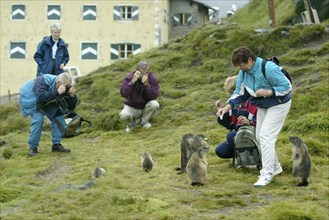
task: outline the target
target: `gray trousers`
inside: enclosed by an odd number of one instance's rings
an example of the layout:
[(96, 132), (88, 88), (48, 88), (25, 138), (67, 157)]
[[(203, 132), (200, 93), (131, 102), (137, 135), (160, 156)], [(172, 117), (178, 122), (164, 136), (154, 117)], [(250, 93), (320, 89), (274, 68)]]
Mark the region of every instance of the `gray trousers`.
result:
[(152, 100), (147, 103), (144, 109), (137, 109), (126, 105), (125, 104), (123, 109), (119, 114), (121, 119), (125, 121), (135, 119), (141, 119), (141, 124), (143, 124), (148, 123), (155, 111), (160, 107), (159, 103), (156, 100)]

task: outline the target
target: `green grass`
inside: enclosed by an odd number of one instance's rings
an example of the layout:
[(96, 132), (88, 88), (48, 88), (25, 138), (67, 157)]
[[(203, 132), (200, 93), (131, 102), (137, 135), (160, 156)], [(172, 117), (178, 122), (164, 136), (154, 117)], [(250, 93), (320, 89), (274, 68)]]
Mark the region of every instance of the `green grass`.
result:
[[(27, 143), (30, 119), (22, 117), (17, 102), (0, 106), (0, 142), (4, 141), (0, 147), (0, 211), (1, 219), (178, 219), (328, 219), (329, 198), (329, 134), (329, 116), (328, 112), (329, 100), (328, 64), (329, 58), (328, 42), (329, 37), (324, 24), (320, 25), (288, 27), (280, 27), (267, 34), (254, 34), (253, 28), (244, 24), (236, 26), (207, 25), (161, 48), (151, 50), (128, 60), (119, 61), (110, 66), (101, 68), (79, 79), (76, 87), (81, 101), (76, 111), (85, 118), (92, 121), (95, 127), (93, 132), (72, 138), (63, 139), (62, 144), (72, 150), (70, 154), (50, 153), (51, 139), (50, 126), (45, 122), (43, 135), (39, 146), (40, 152), (35, 158), (29, 158)], [(238, 73), (229, 61), (232, 50), (241, 45), (249, 46), (257, 55), (266, 57), (277, 55), (292, 77), (294, 87), (291, 110), (276, 144), (279, 159), (283, 167), (284, 173), (278, 176), (272, 184), (263, 188), (251, 187), (259, 175), (256, 169), (237, 169), (232, 166), (231, 160), (219, 159), (214, 152), (214, 148), (226, 138), (227, 130), (217, 124), (214, 104), (217, 99), (226, 100), (229, 96), (223, 89), (223, 83), (226, 77)], [(123, 104), (123, 99), (119, 93), (120, 82), (129, 70), (133, 70), (140, 59), (148, 59), (151, 63), (151, 68), (160, 79), (161, 95), (158, 100), (161, 107), (152, 120), (152, 128), (146, 130), (138, 127), (129, 135), (124, 132), (124, 124), (118, 116)], [(209, 180), (204, 187), (193, 187), (187, 184), (186, 175), (176, 175), (175, 168), (180, 165), (180, 140), (184, 133), (203, 133), (209, 140), (208, 170)], [(301, 137), (307, 145), (312, 159), (312, 169), (309, 186), (300, 188), (295, 186), (297, 180), (291, 177), (291, 146), (288, 135), (296, 135)], [(105, 176), (96, 180), (96, 185), (89, 190), (65, 189), (59, 187), (69, 184), (76, 186), (81, 185), (91, 179), (91, 172), (97, 166), (105, 168)], [(147, 150), (155, 160), (155, 168), (149, 173), (143, 172), (140, 163), (140, 155)], [(281, 36), (281, 30), (289, 31), (289, 38)], [(10, 154), (10, 158), (3, 157)]]

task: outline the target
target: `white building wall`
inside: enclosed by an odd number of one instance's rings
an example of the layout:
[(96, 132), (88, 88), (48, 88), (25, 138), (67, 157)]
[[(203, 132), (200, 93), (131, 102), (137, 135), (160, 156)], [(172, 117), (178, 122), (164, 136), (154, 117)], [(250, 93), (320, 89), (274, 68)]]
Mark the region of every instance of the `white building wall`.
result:
[[(116, 60), (111, 60), (110, 45), (120, 43), (132, 43), (141, 45), (140, 51), (143, 52), (155, 47), (168, 43), (168, 23), (169, 1), (165, 0), (154, 0), (132, 1), (125, 0), (109, 1), (100, 0), (98, 1), (70, 1), (60, 0), (56, 1), (34, 0), (1, 0), (0, 4), (1, 18), (0, 66), (1, 74), (0, 80), (1, 96), (11, 93), (17, 93), (22, 85), (27, 81), (35, 77), (37, 66), (33, 58), (35, 52), (38, 44), (45, 36), (50, 36), (49, 26), (56, 21), (47, 19), (47, 9), (48, 5), (61, 5), (61, 18), (59, 22), (62, 24), (62, 31), (61, 36), (68, 45), (70, 57), (68, 65), (79, 66), (83, 76), (101, 67), (109, 65)], [(137, 6), (139, 11), (138, 20), (134, 21), (114, 21), (113, 16), (114, 6), (120, 5), (128, 5)], [(81, 60), (81, 43), (98, 42), (98, 60)], [(17, 42), (26, 42), (26, 55), (25, 59), (10, 59), (10, 42)], [(82, 19), (83, 4), (95, 5), (97, 9), (97, 19), (93, 21), (86, 21)], [(12, 4), (23, 4), (26, 8), (25, 20), (12, 20)]]

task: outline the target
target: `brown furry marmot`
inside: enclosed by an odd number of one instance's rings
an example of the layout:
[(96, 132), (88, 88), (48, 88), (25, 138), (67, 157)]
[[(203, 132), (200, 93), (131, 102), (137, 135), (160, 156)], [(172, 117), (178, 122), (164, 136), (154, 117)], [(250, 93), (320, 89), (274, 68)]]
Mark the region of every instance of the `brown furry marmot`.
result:
[(308, 152), (307, 147), (303, 142), (302, 139), (296, 136), (291, 136), (289, 138), (292, 144), (292, 161), (293, 165), (292, 174), (293, 177), (300, 177), (302, 181), (297, 184), (299, 186), (306, 186), (309, 184), (308, 179), (310, 175), (311, 169), (311, 160)]
[(197, 148), (197, 151), (193, 153), (189, 161), (188, 162), (186, 169), (188, 183), (192, 185), (205, 185), (206, 181), (208, 180), (207, 169), (207, 164), (208, 166), (207, 160), (207, 156), (209, 151), (209, 147), (207, 146), (204, 146)]
[(105, 172), (105, 169), (98, 167), (96, 167), (92, 172), (92, 177), (93, 179), (98, 178), (103, 176)]
[(189, 133), (185, 134), (182, 137), (180, 147), (181, 145), (181, 166), (176, 168), (177, 174), (180, 174), (185, 173), (186, 169), (186, 166), (188, 162), (188, 151), (192, 144), (193, 140), (193, 135)]
[(148, 172), (150, 172), (153, 168), (153, 162), (152, 158), (150, 154), (146, 152), (145, 151), (141, 157), (141, 165), (143, 169), (143, 171)]
[(188, 150), (188, 160), (190, 159), (193, 153), (197, 151), (198, 148), (206, 146), (207, 148), (208, 144), (207, 141), (209, 140), (202, 134), (198, 134), (193, 137), (193, 141)]

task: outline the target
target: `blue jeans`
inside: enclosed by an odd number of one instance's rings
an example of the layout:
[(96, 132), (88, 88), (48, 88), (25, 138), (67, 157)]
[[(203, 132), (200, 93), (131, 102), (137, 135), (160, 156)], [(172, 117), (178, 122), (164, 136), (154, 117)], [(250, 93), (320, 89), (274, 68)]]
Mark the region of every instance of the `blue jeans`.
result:
[(52, 143), (55, 144), (60, 144), (63, 135), (62, 135), (61, 128), (58, 127), (58, 125), (54, 119), (55, 117), (57, 121), (57, 122), (61, 124), (63, 127), (62, 129), (65, 128), (66, 124), (64, 119), (64, 115), (62, 115), (58, 112), (58, 108), (56, 106), (50, 105), (52, 106), (48, 106), (43, 109), (43, 114), (41, 111), (37, 111), (31, 115), (31, 124), (30, 135), (28, 141), (29, 147), (32, 148), (37, 148), (39, 144), (43, 127), (44, 117), (44, 113), (51, 122), (52, 132), (51, 131), (52, 137)]
[(215, 148), (215, 152), (218, 157), (223, 158), (234, 158), (234, 149), (235, 145), (234, 142), (234, 138), (236, 135), (236, 131), (232, 131), (227, 134), (226, 141), (221, 143)]

